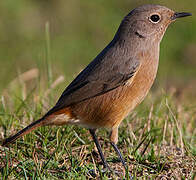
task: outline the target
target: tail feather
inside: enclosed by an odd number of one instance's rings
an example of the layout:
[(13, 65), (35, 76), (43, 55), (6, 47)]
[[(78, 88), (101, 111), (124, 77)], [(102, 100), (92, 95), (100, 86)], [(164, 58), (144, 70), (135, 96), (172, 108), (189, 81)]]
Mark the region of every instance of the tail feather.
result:
[(3, 141), (2, 146), (5, 146), (11, 143), (20, 137), (25, 135), (26, 134), (27, 134), (36, 128), (41, 126), (44, 125), (45, 119), (44, 117), (40, 119), (36, 121), (35, 121), (20, 131), (14, 135), (8, 138)]

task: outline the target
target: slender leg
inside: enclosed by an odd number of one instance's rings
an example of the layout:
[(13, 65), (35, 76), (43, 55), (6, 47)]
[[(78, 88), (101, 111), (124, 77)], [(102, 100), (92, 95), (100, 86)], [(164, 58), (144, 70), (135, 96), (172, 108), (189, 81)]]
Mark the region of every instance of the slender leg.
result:
[(96, 135), (95, 132), (97, 130), (93, 129), (89, 129), (90, 133), (92, 136), (98, 150), (100, 156), (103, 164), (104, 166), (104, 168), (106, 168), (110, 169), (107, 163), (107, 162), (104, 157), (103, 153), (101, 149), (101, 147), (98, 140)]
[(126, 176), (129, 177), (130, 180), (133, 180), (135, 178), (127, 171), (128, 169), (128, 167), (127, 167), (124, 159), (117, 146), (114, 142), (110, 141), (112, 142), (110, 142), (113, 147), (118, 155), (119, 158), (124, 167), (127, 172), (126, 171)]
[(118, 155), (119, 158), (125, 169), (126, 169), (126, 165), (123, 157), (118, 148), (116, 144), (117, 144), (118, 140), (118, 126), (114, 127), (113, 127), (111, 131), (110, 138), (110, 142), (112, 146)]
[(117, 146), (114, 142), (110, 142), (114, 149), (118, 155), (119, 158), (125, 169), (126, 169), (126, 164), (122, 155), (119, 150)]

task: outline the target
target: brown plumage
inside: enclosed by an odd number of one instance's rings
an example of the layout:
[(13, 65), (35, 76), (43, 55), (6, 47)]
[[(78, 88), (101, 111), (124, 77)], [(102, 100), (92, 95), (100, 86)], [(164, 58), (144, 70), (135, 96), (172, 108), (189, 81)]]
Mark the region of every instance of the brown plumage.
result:
[(169, 24), (177, 18), (192, 15), (189, 13), (177, 13), (165, 7), (157, 5), (145, 5), (137, 8), (130, 12), (122, 21), (118, 30), (113, 39), (105, 49), (81, 72), (65, 90), (55, 106), (39, 120), (33, 123), (15, 135), (7, 139), (3, 143), (4, 146), (21, 136), (42, 125), (55, 125), (74, 124), (83, 126), (89, 128), (97, 147), (104, 165), (106, 167), (108, 167), (95, 134), (95, 129), (104, 127), (111, 129), (110, 142), (118, 154), (120, 159), (125, 167), (125, 163), (116, 145), (118, 138), (118, 127), (122, 120), (145, 98), (155, 79), (158, 67), (159, 57), (159, 46), (162, 38)]

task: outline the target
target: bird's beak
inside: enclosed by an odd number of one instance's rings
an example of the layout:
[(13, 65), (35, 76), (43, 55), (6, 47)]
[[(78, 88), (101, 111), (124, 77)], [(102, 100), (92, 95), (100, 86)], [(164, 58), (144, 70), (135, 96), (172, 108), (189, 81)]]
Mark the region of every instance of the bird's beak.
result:
[(189, 16), (193, 15), (191, 13), (183, 12), (175, 12), (173, 16), (171, 16), (171, 20), (175, 20), (175, 19), (183, 17)]

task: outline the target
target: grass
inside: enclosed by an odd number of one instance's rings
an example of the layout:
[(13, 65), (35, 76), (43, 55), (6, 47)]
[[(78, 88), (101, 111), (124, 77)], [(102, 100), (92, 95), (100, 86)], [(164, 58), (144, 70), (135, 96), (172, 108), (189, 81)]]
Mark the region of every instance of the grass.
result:
[[(130, 174), (136, 179), (146, 178), (159, 179), (162, 177), (182, 179), (194, 179), (196, 176), (196, 145), (196, 137), (195, 124), (196, 114), (195, 110), (196, 104), (188, 105), (178, 101), (174, 92), (165, 92), (156, 90), (151, 92), (143, 103), (128, 117), (122, 122), (119, 132), (119, 141), (118, 145), (126, 160)], [(4, 147), (0, 146), (0, 175), (1, 179), (78, 179), (94, 178), (91, 170), (94, 168), (96, 176), (102, 179), (117, 178), (116, 174), (107, 173), (103, 174), (101, 171), (102, 165), (96, 149), (88, 131), (83, 128), (75, 126), (65, 126), (61, 127), (42, 127), (18, 140), (13, 144), (8, 147)], [(30, 89), (27, 87), (28, 82), (24, 82), (22, 78), (24, 76), (20, 75), (21, 80), (15, 81), (15, 88), (6, 90), (2, 96), (1, 100), (0, 115), (0, 121), (1, 139), (5, 138), (23, 128), (35, 119), (38, 119), (55, 101), (56, 97), (54, 97), (55, 90), (60, 84), (59, 77), (48, 90), (47, 96), (44, 96), (44, 90), (49, 85), (46, 83), (44, 88), (40, 88), (42, 81), (38, 76), (33, 78), (34, 84), (38, 83), (40, 86), (36, 86)], [(114, 171), (119, 173), (119, 178), (127, 178), (126, 174), (108, 140), (108, 130), (101, 129), (98, 134), (104, 153), (110, 166)], [(51, 103), (48, 97), (52, 97)]]

